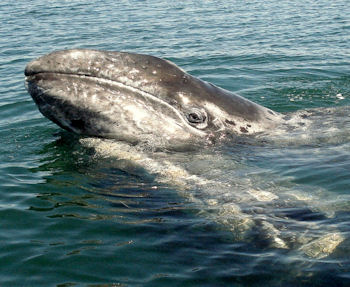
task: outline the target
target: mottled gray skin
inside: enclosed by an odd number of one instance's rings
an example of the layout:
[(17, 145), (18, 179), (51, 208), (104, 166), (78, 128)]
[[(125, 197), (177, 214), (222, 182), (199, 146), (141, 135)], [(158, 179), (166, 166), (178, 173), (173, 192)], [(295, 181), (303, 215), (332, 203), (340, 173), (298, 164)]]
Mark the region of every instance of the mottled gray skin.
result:
[(170, 144), (220, 137), (227, 133), (246, 134), (260, 132), (274, 127), (281, 119), (279, 114), (188, 74), (171, 62), (153, 56), (119, 52), (77, 49), (53, 52), (29, 63), (25, 70), (27, 88), (42, 114), (63, 128), (79, 134), (123, 140), (134, 143), (145, 140), (150, 140), (164, 144)]

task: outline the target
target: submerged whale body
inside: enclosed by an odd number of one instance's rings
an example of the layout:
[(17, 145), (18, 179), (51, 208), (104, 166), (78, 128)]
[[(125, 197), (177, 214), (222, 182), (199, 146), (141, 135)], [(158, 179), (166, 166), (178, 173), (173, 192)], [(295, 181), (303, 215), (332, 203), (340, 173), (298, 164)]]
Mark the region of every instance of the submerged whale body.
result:
[[(287, 126), (290, 132), (296, 135), (310, 124), (307, 118), (310, 113), (304, 112), (296, 117), (284, 116), (225, 90), (190, 75), (169, 61), (152, 56), (129, 53), (79, 49), (52, 52), (31, 62), (25, 67), (26, 85), (28, 91), (43, 115), (66, 130), (82, 135), (95, 137), (81, 139), (81, 143), (94, 149), (104, 156), (113, 155), (119, 159), (131, 161), (152, 174), (156, 174), (158, 181), (174, 185), (188, 198), (195, 202), (206, 205), (218, 211), (209, 215), (235, 232), (238, 238), (253, 238), (257, 234), (274, 248), (296, 248), (308, 256), (321, 258), (329, 255), (345, 239), (335, 228), (316, 224), (325, 217), (307, 205), (317, 202), (314, 197), (310, 198), (293, 190), (272, 187), (270, 191), (257, 189), (250, 179), (242, 177), (232, 184), (232, 176), (226, 171), (228, 177), (221, 181), (190, 170), (192, 158), (172, 155), (170, 159), (166, 152), (151, 153), (136, 147), (145, 141), (152, 146), (169, 147), (210, 143), (225, 138), (229, 135), (258, 135), (267, 131), (271, 132)], [(227, 158), (217, 153), (203, 152), (199, 157), (199, 162), (206, 161), (209, 169), (215, 166), (217, 171), (222, 169), (216, 165), (232, 166), (232, 158)], [(296, 118), (298, 129), (291, 125)], [(300, 118), (306, 122), (299, 126)], [(324, 114), (320, 114), (320, 119), (324, 118)], [(316, 124), (323, 122), (317, 119)], [(288, 211), (291, 205), (292, 211)]]
[(241, 134), (251, 134), (273, 128), (282, 119), (280, 115), (270, 110), (188, 74), (171, 62), (153, 56), (121, 52), (112, 52), (92, 50), (75, 49), (55, 52), (41, 57), (28, 64), (25, 70), (27, 88), (42, 114), (63, 128), (78, 134), (123, 140), (130, 142), (139, 142), (150, 136), (157, 138), (159, 142), (171, 145), (179, 142), (218, 138), (226, 133)]

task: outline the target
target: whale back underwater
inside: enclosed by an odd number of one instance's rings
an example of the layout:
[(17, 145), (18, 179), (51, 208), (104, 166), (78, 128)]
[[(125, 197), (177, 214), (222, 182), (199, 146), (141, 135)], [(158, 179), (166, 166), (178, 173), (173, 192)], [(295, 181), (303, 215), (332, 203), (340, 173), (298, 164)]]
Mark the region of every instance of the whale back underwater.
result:
[(127, 169), (131, 166), (138, 166), (161, 182), (175, 187), (184, 198), (205, 207), (200, 216), (206, 216), (231, 231), (235, 240), (251, 241), (260, 246), (292, 250), (303, 256), (322, 258), (334, 252), (345, 239), (341, 230), (334, 225), (332, 220), (338, 213), (349, 210), (346, 197), (335, 204), (331, 201), (332, 195), (320, 188), (305, 187), (301, 184), (276, 185), (276, 182), (286, 181), (285, 177), (272, 172), (269, 168), (247, 164), (252, 153), (271, 158), (271, 162), (277, 162), (280, 155), (298, 158), (303, 157), (303, 152), (292, 148), (303, 146), (319, 149), (325, 144), (343, 145), (350, 141), (350, 122), (348, 116), (348, 107), (306, 110), (288, 114), (280, 114), (190, 75), (169, 61), (152, 56), (120, 52), (75, 49), (54, 52), (37, 59), (28, 64), (25, 70), (27, 89), (43, 115), (61, 127), (82, 136), (79, 140), (83, 146), (93, 148), (97, 156), (117, 159), (116, 164), (127, 161), (129, 165), (123, 164), (120, 168)]

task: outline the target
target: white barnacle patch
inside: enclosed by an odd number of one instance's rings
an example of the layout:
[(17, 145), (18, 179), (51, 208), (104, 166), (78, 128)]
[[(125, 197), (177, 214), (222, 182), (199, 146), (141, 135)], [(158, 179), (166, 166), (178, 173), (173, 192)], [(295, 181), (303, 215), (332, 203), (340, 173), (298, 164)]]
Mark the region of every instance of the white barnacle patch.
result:
[(127, 77), (125, 76), (121, 76), (118, 78), (118, 82), (119, 81), (124, 84), (128, 86), (131, 86), (135, 83)]
[(97, 102), (97, 98), (96, 94), (92, 94), (91, 99), (92, 103), (96, 103)]
[(115, 71), (117, 72), (115, 73), (117, 73), (120, 71), (118, 70), (116, 71), (116, 67), (114, 64), (110, 63), (111, 64), (108, 64), (104, 67), (106, 68), (110, 71)]
[(204, 106), (215, 118), (230, 118), (231, 116), (221, 109), (216, 105), (212, 103), (208, 102), (206, 102), (205, 101)]
[(218, 118), (214, 118), (212, 121), (213, 124), (218, 128), (217, 131), (221, 131), (225, 130), (225, 127), (222, 121)]
[(89, 99), (89, 93), (86, 91), (84, 90), (80, 93), (76, 95), (80, 95), (79, 96), (82, 101), (87, 101), (85, 100)]
[(142, 109), (136, 105), (126, 105), (125, 107), (124, 105), (124, 110), (130, 113), (131, 116), (134, 122), (138, 125), (147, 117), (148, 113), (146, 113), (144, 109)]
[(134, 74), (138, 74), (140, 71), (137, 69), (133, 68), (133, 69), (129, 71), (129, 74), (134, 75)]
[(142, 79), (138, 81), (137, 82), (133, 76), (136, 73), (132, 73), (134, 74), (131, 74), (131, 77), (123, 76), (119, 77), (118, 79), (121, 83), (126, 85), (128, 87), (135, 87), (135, 89), (137, 89), (136, 87), (143, 86), (143, 85), (148, 83), (148, 80), (146, 79)]
[(187, 105), (191, 103), (189, 102), (191, 102), (189, 98), (187, 97), (182, 93), (178, 93), (178, 95), (182, 101), (184, 105)]
[(84, 53), (82, 51), (76, 50), (72, 50), (74, 51), (71, 51), (69, 55), (72, 59), (77, 60), (80, 58), (84, 57)]

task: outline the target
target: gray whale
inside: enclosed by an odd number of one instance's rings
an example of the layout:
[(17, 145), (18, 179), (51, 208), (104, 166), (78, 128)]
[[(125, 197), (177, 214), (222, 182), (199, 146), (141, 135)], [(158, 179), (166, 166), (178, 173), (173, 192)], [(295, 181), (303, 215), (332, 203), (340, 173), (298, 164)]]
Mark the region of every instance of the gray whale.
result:
[(153, 56), (121, 52), (113, 52), (93, 50), (75, 49), (54, 52), (30, 62), (25, 69), (27, 88), (42, 114), (63, 128), (78, 134), (136, 142), (141, 141), (148, 137), (157, 138), (159, 142), (169, 145), (197, 140), (218, 138), (228, 133), (239, 134), (252, 134), (274, 128), (281, 120), (281, 116), (277, 113), (223, 89), (188, 74), (171, 62)]
[[(234, 166), (232, 159), (206, 149), (197, 154), (168, 153), (162, 149), (148, 151), (139, 147), (141, 142), (148, 142), (152, 146), (171, 147), (186, 144), (192, 145), (197, 143), (212, 142), (230, 135), (260, 134), (268, 131), (268, 136), (275, 131), (279, 133), (281, 129), (287, 131), (288, 139), (298, 137), (308, 126), (305, 112), (291, 119), (190, 75), (185, 72), (171, 62), (151, 56), (129, 53), (77, 49), (54, 52), (41, 57), (29, 63), (25, 70), (27, 88), (42, 114), (63, 128), (78, 134), (92, 137), (79, 139), (82, 145), (94, 148), (103, 158), (110, 157), (129, 162), (134, 166), (140, 166), (151, 174), (155, 174), (157, 181), (176, 186), (176, 190), (191, 201), (205, 206), (202, 210), (216, 210), (207, 214), (216, 221), (232, 230), (238, 240), (251, 240), (257, 233), (262, 242), (267, 241), (269, 246), (284, 249), (295, 248), (310, 257), (323, 258), (331, 254), (344, 239), (343, 235), (331, 225), (318, 224), (323, 217), (318, 215), (317, 202), (323, 202), (298, 190), (278, 187), (262, 190), (253, 183), (251, 179), (238, 173), (231, 176), (229, 170), (222, 171), (223, 166)], [(225, 176), (219, 179), (205, 174), (212, 169), (220, 170)], [(202, 170), (198, 172), (198, 165), (191, 172), (191, 163), (200, 163)], [(316, 122), (320, 123), (326, 116), (322, 112)], [(300, 118), (306, 121), (300, 126)], [(285, 211), (292, 207), (291, 213)], [(305, 221), (303, 217), (312, 218)]]

